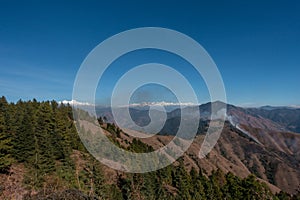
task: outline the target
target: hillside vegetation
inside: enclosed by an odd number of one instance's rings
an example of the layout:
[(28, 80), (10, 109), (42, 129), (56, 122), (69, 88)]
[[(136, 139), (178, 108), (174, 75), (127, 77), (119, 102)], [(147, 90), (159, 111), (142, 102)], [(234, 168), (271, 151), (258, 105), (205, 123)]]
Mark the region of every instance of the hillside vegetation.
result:
[[(139, 174), (125, 173), (113, 170), (101, 164), (88, 153), (82, 144), (78, 136), (73, 122), (72, 109), (69, 105), (58, 104), (54, 101), (38, 102), (34, 100), (25, 102), (20, 100), (16, 103), (8, 103), (4, 96), (0, 100), (0, 199), (130, 199), (300, 199), (299, 195), (290, 195), (284, 192), (272, 193), (267, 184), (259, 180), (252, 174), (243, 177), (239, 177), (230, 172), (226, 172), (217, 167), (210, 173), (206, 173), (201, 167), (187, 167), (186, 159), (181, 158), (172, 165), (154, 172)], [(134, 139), (123, 140), (126, 133), (114, 125), (102, 121), (101, 124), (110, 139), (116, 144), (129, 151), (140, 152), (152, 151), (155, 147), (140, 140)]]

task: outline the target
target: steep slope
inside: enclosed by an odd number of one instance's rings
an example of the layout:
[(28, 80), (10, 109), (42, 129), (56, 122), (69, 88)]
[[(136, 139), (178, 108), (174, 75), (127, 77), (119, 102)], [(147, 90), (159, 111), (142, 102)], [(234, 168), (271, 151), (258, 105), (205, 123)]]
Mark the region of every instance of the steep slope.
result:
[[(205, 135), (198, 135), (194, 142), (184, 156), (185, 163), (187, 168), (195, 167), (204, 170), (209, 174), (218, 168), (225, 172), (231, 172), (240, 177), (245, 177), (251, 173), (287, 192), (294, 193), (299, 189), (300, 183), (300, 160), (298, 148), (300, 144), (300, 136), (296, 134), (275, 132), (260, 134), (259, 129), (253, 130), (249, 128), (246, 130), (250, 132), (261, 142), (258, 143), (247, 137), (239, 130), (227, 123), (216, 146), (205, 159), (199, 159), (198, 154)], [(161, 145), (165, 144), (170, 140), (169, 136), (155, 136), (158, 138), (148, 139), (142, 139), (142, 141), (155, 147), (160, 146), (153, 141), (161, 142)]]
[[(220, 169), (225, 173), (230, 172), (240, 177), (246, 177), (251, 173), (268, 183), (274, 192), (281, 190), (291, 193), (296, 193), (299, 188), (300, 182), (300, 162), (299, 151), (297, 151), (297, 146), (300, 145), (300, 135), (289, 133), (274, 132), (262, 133), (263, 129), (254, 129), (241, 124), (241, 127), (253, 135), (259, 142), (254, 140), (232, 125), (227, 121), (220, 138), (212, 151), (203, 159), (198, 158), (200, 148), (205, 136), (203, 135), (198, 135), (188, 150), (183, 156), (185, 167), (190, 170), (193, 168), (204, 173), (208, 176), (215, 170)], [(169, 143), (174, 137), (170, 135), (156, 135), (149, 138), (143, 138), (139, 140), (155, 149), (162, 147)], [(133, 138), (128, 135), (137, 135), (137, 131), (132, 131), (126, 128), (120, 135), (117, 139), (121, 146), (128, 147), (127, 142), (132, 142)], [(184, 143), (185, 139), (177, 139), (180, 143)], [(147, 133), (138, 132), (139, 136)]]
[[(208, 157), (200, 160), (197, 156), (211, 117), (211, 106), (213, 105), (220, 108), (224, 107), (224, 103), (220, 102), (214, 102), (201, 105), (199, 107), (191, 106), (183, 108), (187, 110), (188, 116), (181, 116), (181, 109), (176, 109), (168, 113), (168, 118), (160, 134), (165, 136), (156, 136), (151, 139), (142, 139), (142, 141), (156, 148), (165, 144), (170, 140), (171, 135), (175, 135), (180, 124), (181, 117), (188, 119), (192, 118), (200, 112), (201, 119), (199, 123), (198, 135), (197, 138), (188, 151), (184, 156), (185, 163), (188, 168), (195, 167), (203, 169), (209, 174), (212, 170), (219, 168), (225, 171), (229, 171), (241, 177), (244, 177), (251, 173), (285, 191), (292, 193), (296, 192), (300, 185), (300, 135), (291, 132), (291, 130), (297, 130), (299, 109), (279, 108), (265, 109), (267, 108), (242, 108), (231, 105), (227, 105), (227, 122), (218, 143)], [(141, 124), (145, 123), (149, 118), (147, 110), (136, 112), (132, 112), (133, 119), (135, 113), (138, 113), (137, 118)]]

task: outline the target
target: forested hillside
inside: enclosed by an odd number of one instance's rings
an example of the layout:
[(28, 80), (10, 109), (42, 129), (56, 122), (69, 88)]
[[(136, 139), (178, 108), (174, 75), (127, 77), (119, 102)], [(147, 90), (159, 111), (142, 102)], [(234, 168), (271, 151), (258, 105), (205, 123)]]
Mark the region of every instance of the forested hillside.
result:
[[(157, 171), (143, 174), (135, 174), (119, 172), (102, 165), (86, 151), (79, 138), (74, 125), (71, 106), (60, 104), (54, 101), (38, 102), (34, 100), (25, 102), (20, 100), (16, 103), (8, 103), (3, 96), (0, 101), (0, 199), (130, 199), (300, 199), (299, 195), (291, 196), (282, 192), (273, 195), (266, 184), (258, 181), (253, 174), (245, 178), (240, 178), (231, 173), (225, 173), (220, 170), (215, 170), (208, 176), (200, 169), (187, 169), (181, 159), (172, 165)], [(154, 149), (139, 140), (134, 139), (128, 142), (126, 149), (135, 152), (145, 152)], [(125, 133), (113, 124), (107, 124), (102, 121), (102, 127), (110, 134), (110, 138), (117, 143), (121, 140), (120, 132)]]

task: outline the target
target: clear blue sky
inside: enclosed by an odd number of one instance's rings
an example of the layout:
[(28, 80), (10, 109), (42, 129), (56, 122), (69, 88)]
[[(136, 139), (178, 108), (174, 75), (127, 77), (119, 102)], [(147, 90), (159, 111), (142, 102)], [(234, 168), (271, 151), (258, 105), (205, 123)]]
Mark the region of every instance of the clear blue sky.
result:
[[(256, 105), (291, 105), (300, 104), (300, 2), (296, 1), (183, 1), (179, 3), (173, 1), (112, 1), (105, 3), (98, 1), (0, 1), (0, 95), (5, 95), (11, 102), (19, 99), (58, 100), (71, 99), (73, 83), (77, 72), (83, 60), (92, 49), (102, 41), (115, 34), (132, 28), (152, 26), (170, 28), (186, 34), (198, 41), (209, 53), (217, 65), (223, 77), (229, 103), (247, 106)], [(169, 64), (179, 65), (181, 61), (163, 52), (161, 57), (158, 51), (147, 52), (147, 51), (132, 53), (127, 59), (116, 61), (115, 65), (119, 64), (144, 62), (163, 57), (163, 61)], [(109, 80), (101, 91), (106, 91), (109, 95), (109, 90), (122, 71), (115, 67), (108, 74)], [(195, 84), (202, 81), (190, 72), (182, 72), (193, 79)], [(156, 94), (149, 99), (161, 101), (160, 95)], [(105, 102), (106, 95), (100, 95), (99, 100)], [(139, 92), (147, 92), (147, 86)], [(202, 101), (209, 100), (203, 95)], [(199, 94), (204, 87), (200, 85)], [(163, 89), (155, 91), (163, 93)], [(140, 96), (137, 91), (136, 97)]]

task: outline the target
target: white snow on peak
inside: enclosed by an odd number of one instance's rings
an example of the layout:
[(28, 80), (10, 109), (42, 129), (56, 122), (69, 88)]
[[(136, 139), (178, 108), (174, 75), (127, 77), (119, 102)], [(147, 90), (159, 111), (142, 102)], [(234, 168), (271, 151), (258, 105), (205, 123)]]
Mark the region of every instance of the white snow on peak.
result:
[(138, 106), (142, 107), (145, 106), (194, 106), (199, 105), (191, 102), (181, 102), (183, 103), (175, 102), (168, 102), (162, 101), (160, 102), (150, 102), (134, 103), (127, 105), (133, 107)]
[(68, 104), (76, 106), (93, 106), (93, 104), (86, 102), (81, 102), (74, 100), (62, 100), (64, 101), (60, 101), (59, 103), (66, 104)]

